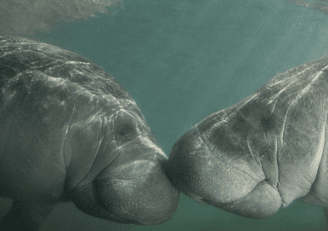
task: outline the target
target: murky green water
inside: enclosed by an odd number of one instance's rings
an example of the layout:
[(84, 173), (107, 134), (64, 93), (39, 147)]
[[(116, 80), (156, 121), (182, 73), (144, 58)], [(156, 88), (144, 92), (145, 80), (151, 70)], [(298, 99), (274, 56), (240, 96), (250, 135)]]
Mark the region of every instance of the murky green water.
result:
[[(275, 75), (288, 69), (323, 56), (328, 48), (326, 40), (328, 25), (328, 16), (321, 12), (293, 5), (284, 0), (267, 1), (261, 0), (197, 0), (162, 1), (156, 0), (123, 0), (124, 9), (115, 9), (112, 15), (101, 15), (86, 22), (69, 24), (63, 23), (52, 29), (50, 33), (42, 36), (41, 40), (77, 53), (97, 63), (118, 80), (128, 91), (136, 101), (146, 118), (162, 149), (168, 154), (173, 144), (186, 130), (209, 114), (227, 107), (239, 101), (255, 91)], [(63, 231), (138, 230), (204, 231), (221, 230), (323, 230), (326, 226), (323, 209), (299, 202), (295, 202), (268, 219), (254, 220), (237, 216), (210, 206), (203, 205), (181, 195), (178, 210), (171, 220), (161, 225), (148, 227), (116, 224), (87, 216), (69, 204), (58, 205), (44, 225), (42, 231), (59, 230)]]

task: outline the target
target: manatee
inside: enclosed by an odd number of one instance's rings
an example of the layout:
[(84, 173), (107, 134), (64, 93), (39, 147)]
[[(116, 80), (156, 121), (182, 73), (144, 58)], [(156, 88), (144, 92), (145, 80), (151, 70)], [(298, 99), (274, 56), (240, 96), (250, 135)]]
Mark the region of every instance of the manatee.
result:
[(258, 219), (271, 216), (297, 199), (309, 203), (322, 206), (328, 219), (328, 129), (327, 124), (328, 102), (328, 56), (304, 64), (277, 75), (254, 93), (240, 102), (223, 110), (213, 113), (195, 125), (180, 137), (171, 150), (167, 164), (165, 168), (175, 186), (182, 192), (196, 201), (217, 207), (241, 216)]
[(172, 216), (177, 207), (179, 192), (172, 184), (164, 172), (163, 167), (168, 158), (160, 148), (142, 113), (128, 93), (115, 79), (96, 64), (76, 54), (48, 44), (14, 36), (0, 36), (0, 196), (14, 199), (11, 209), (0, 222), (0, 230), (39, 230), (43, 222), (57, 203), (71, 201), (82, 211), (89, 215), (116, 222), (143, 225), (155, 225), (166, 221)]

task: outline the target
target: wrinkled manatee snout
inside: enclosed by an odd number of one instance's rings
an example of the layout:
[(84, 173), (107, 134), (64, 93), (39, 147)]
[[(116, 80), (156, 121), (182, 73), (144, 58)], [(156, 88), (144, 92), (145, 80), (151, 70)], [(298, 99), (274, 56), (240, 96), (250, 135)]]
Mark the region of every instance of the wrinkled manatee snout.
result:
[[(150, 160), (137, 160), (119, 167), (113, 170), (111, 166), (101, 172), (92, 184), (77, 186), (73, 193), (77, 196), (72, 196), (77, 199), (73, 201), (78, 208), (91, 215), (121, 223), (130, 223), (140, 225), (156, 225), (164, 222), (170, 219), (176, 211), (179, 195), (178, 191), (172, 184), (162, 170), (162, 163), (157, 164)], [(99, 207), (88, 206), (87, 201), (92, 204), (93, 200)], [(154, 154), (150, 154), (149, 157), (151, 159)], [(89, 209), (94, 207), (94, 211)]]
[(264, 218), (272, 215), (280, 208), (281, 200), (278, 192), (265, 181), (251, 171), (247, 163), (239, 162), (239, 167), (233, 166), (227, 156), (221, 155), (221, 158), (226, 160), (220, 160), (220, 153), (216, 147), (207, 140), (204, 135), (201, 135), (202, 130), (201, 126), (194, 126), (177, 141), (174, 146), (169, 157), (168, 168), (167, 168), (172, 180), (179, 190), (188, 196), (199, 202), (211, 205), (239, 215), (251, 218)]
[[(136, 109), (132, 108), (128, 110), (121, 109), (116, 115), (112, 117), (110, 133), (114, 140), (100, 145), (106, 146), (112, 153), (113, 159), (108, 166), (101, 170), (92, 183), (86, 184), (82, 182), (72, 190), (72, 198), (77, 207), (89, 214), (102, 218), (122, 223), (131, 223), (139, 225), (154, 225), (162, 223), (171, 218), (177, 207), (179, 193), (169, 180), (163, 170), (163, 166), (167, 161), (167, 157), (159, 147), (150, 129)], [(91, 202), (89, 207), (86, 202)], [(98, 206), (91, 206), (96, 203)]]

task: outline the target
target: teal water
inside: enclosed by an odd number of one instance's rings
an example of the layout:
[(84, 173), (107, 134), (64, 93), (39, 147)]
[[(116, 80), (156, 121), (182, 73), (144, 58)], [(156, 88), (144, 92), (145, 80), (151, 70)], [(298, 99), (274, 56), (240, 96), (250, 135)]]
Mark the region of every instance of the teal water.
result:
[[(171, 147), (186, 130), (210, 114), (234, 104), (251, 94), (275, 75), (291, 68), (324, 56), (328, 48), (328, 44), (326, 40), (328, 15), (319, 11), (291, 4), (284, 0), (269, 1), (265, 0), (206, 0), (181, 0), (177, 1), (169, 0), (164, 1), (152, 0), (123, 0), (124, 7), (113, 9), (112, 15), (101, 15), (88, 21), (77, 23), (62, 23), (51, 29), (49, 33), (36, 36), (40, 40), (77, 53), (95, 62), (116, 78), (133, 97), (145, 116), (162, 149), (169, 155)], [(261, 220), (247, 219), (194, 201), (181, 194), (178, 211), (169, 221), (161, 225), (148, 227), (129, 225), (122, 225), (90, 217), (77, 210), (71, 203), (58, 205), (44, 225), (42, 231), (60, 231), (147, 230), (195, 231), (234, 230), (278, 230), (282, 231), (299, 230), (324, 230), (326, 223), (322, 208), (296, 202), (269, 218)]]

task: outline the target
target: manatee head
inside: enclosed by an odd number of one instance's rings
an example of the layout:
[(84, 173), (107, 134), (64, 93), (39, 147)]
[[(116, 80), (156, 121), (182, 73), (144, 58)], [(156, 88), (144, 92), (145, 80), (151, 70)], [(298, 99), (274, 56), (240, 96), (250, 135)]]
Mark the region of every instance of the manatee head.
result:
[[(179, 192), (172, 184), (163, 170), (163, 166), (167, 161), (167, 157), (159, 147), (151, 131), (138, 108), (132, 104), (118, 109), (109, 116), (102, 116), (96, 136), (98, 137), (98, 149), (97, 154), (89, 171), (86, 175), (75, 187), (70, 190), (70, 194), (76, 206), (83, 211), (91, 215), (110, 220), (122, 223), (131, 223), (141, 225), (153, 225), (161, 223), (169, 219), (174, 213), (177, 207)], [(94, 117), (93, 121), (98, 121)]]
[(215, 206), (242, 216), (253, 218), (264, 218), (272, 215), (281, 208), (288, 206), (293, 200), (297, 199), (323, 206), (327, 205), (326, 189), (327, 185), (326, 177), (328, 172), (326, 168), (327, 159), (326, 140), (327, 111), (328, 107), (327, 94), (327, 56), (323, 58), (298, 66), (276, 76), (254, 93), (240, 102), (230, 107), (214, 113), (202, 120), (185, 133), (173, 146), (166, 169), (175, 186), (184, 193), (197, 201)]

